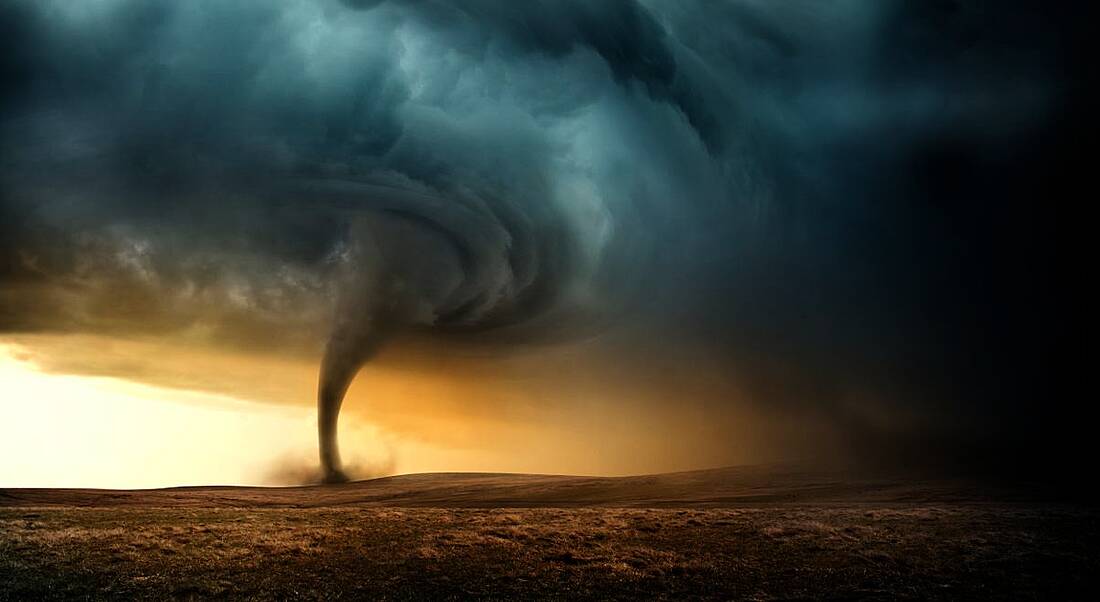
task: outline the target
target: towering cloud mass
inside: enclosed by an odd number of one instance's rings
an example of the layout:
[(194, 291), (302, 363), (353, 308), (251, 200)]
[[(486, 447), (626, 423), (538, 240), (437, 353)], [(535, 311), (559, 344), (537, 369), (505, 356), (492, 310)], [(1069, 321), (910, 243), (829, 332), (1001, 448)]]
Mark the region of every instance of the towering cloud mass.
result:
[(1018, 442), (1034, 442), (1056, 404), (1064, 360), (1055, 352), (1060, 322), (1056, 202), (1074, 182), (1073, 124), (1086, 123), (1068, 14), (1024, 3), (866, 1), (718, 2), (441, 0), (233, 2), (15, 0), (0, 9), (4, 51), (0, 63), (0, 330), (125, 333), (323, 356), (318, 396), (322, 460), (329, 480), (341, 478), (335, 435), (341, 400), (360, 366), (390, 341), (420, 351), (395, 357), (472, 353), (490, 362), (536, 343), (571, 346), (583, 360), (572, 376), (558, 364), (525, 366), (533, 388), (569, 391), (568, 379), (599, 379), (599, 393), (700, 409), (722, 420), (729, 399), (827, 424), (847, 453), (997, 453)]

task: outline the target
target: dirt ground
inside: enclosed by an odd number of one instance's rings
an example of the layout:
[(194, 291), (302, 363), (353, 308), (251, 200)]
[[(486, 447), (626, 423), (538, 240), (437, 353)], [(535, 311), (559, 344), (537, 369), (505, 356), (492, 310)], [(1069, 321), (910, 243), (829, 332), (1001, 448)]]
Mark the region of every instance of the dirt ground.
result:
[(883, 599), (1025, 599), (1034, 600), (1097, 599), (1099, 513), (1079, 507), (1011, 504), (823, 505), (809, 506), (760, 506), (749, 508), (445, 508), (356, 506), (313, 508), (202, 507), (0, 507), (0, 599), (301, 599)]

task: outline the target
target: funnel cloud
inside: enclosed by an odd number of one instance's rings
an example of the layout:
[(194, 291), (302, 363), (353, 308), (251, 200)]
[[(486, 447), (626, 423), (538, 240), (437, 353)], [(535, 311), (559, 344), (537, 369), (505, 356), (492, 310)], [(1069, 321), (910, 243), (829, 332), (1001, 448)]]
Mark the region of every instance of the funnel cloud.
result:
[[(1063, 391), (1077, 360), (1060, 342), (1071, 320), (1062, 271), (1071, 256), (1062, 205), (1086, 174), (1077, 132), (1093, 122), (1074, 14), (1028, 2), (721, 2), (440, 0), (225, 2), (14, 0), (0, 12), (0, 333), (81, 333), (158, 339), (320, 360), (317, 390), (319, 453), (325, 481), (345, 480), (336, 436), (341, 405), (359, 370), (376, 362), (414, 376), (434, 371), (477, 382), (478, 400), (492, 416), (570, 416), (587, 407), (608, 425), (649, 425), (650, 439), (708, 466), (740, 458), (750, 444), (774, 457), (831, 457), (993, 467), (1082, 452), (1084, 409)], [(631, 454), (618, 439), (612, 454)]]

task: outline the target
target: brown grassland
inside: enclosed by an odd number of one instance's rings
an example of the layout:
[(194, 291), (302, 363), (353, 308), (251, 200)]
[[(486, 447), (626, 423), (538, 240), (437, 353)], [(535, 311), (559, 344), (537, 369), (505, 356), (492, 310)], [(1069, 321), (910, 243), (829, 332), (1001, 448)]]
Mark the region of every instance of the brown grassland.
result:
[(1100, 515), (1086, 506), (980, 499), (962, 487), (880, 481), (852, 485), (799, 473), (731, 469), (624, 479), (593, 479), (515, 475), (421, 475), (318, 488), (202, 488), (129, 492), (57, 490), (0, 490), (0, 600), (119, 598), (123, 599), (469, 599), (1088, 599), (1100, 566), (1097, 551)]

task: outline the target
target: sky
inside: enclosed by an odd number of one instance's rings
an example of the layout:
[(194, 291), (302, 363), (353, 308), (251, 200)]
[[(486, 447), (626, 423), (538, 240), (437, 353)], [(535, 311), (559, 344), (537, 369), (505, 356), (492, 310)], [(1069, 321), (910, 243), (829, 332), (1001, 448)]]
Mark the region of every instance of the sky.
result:
[(1087, 450), (1088, 405), (1071, 391), (1082, 357), (1065, 344), (1080, 304), (1066, 290), (1076, 249), (1065, 225), (1075, 190), (1087, 184), (1083, 132), (1093, 124), (1075, 14), (1028, 1), (712, 1), (292, 0), (284, 2), (14, 0), (0, 12), (0, 486), (144, 487), (198, 483), (291, 484), (316, 478), (319, 419), (326, 476), (352, 476), (443, 470), (633, 474), (761, 462), (816, 460), (1006, 471)]

